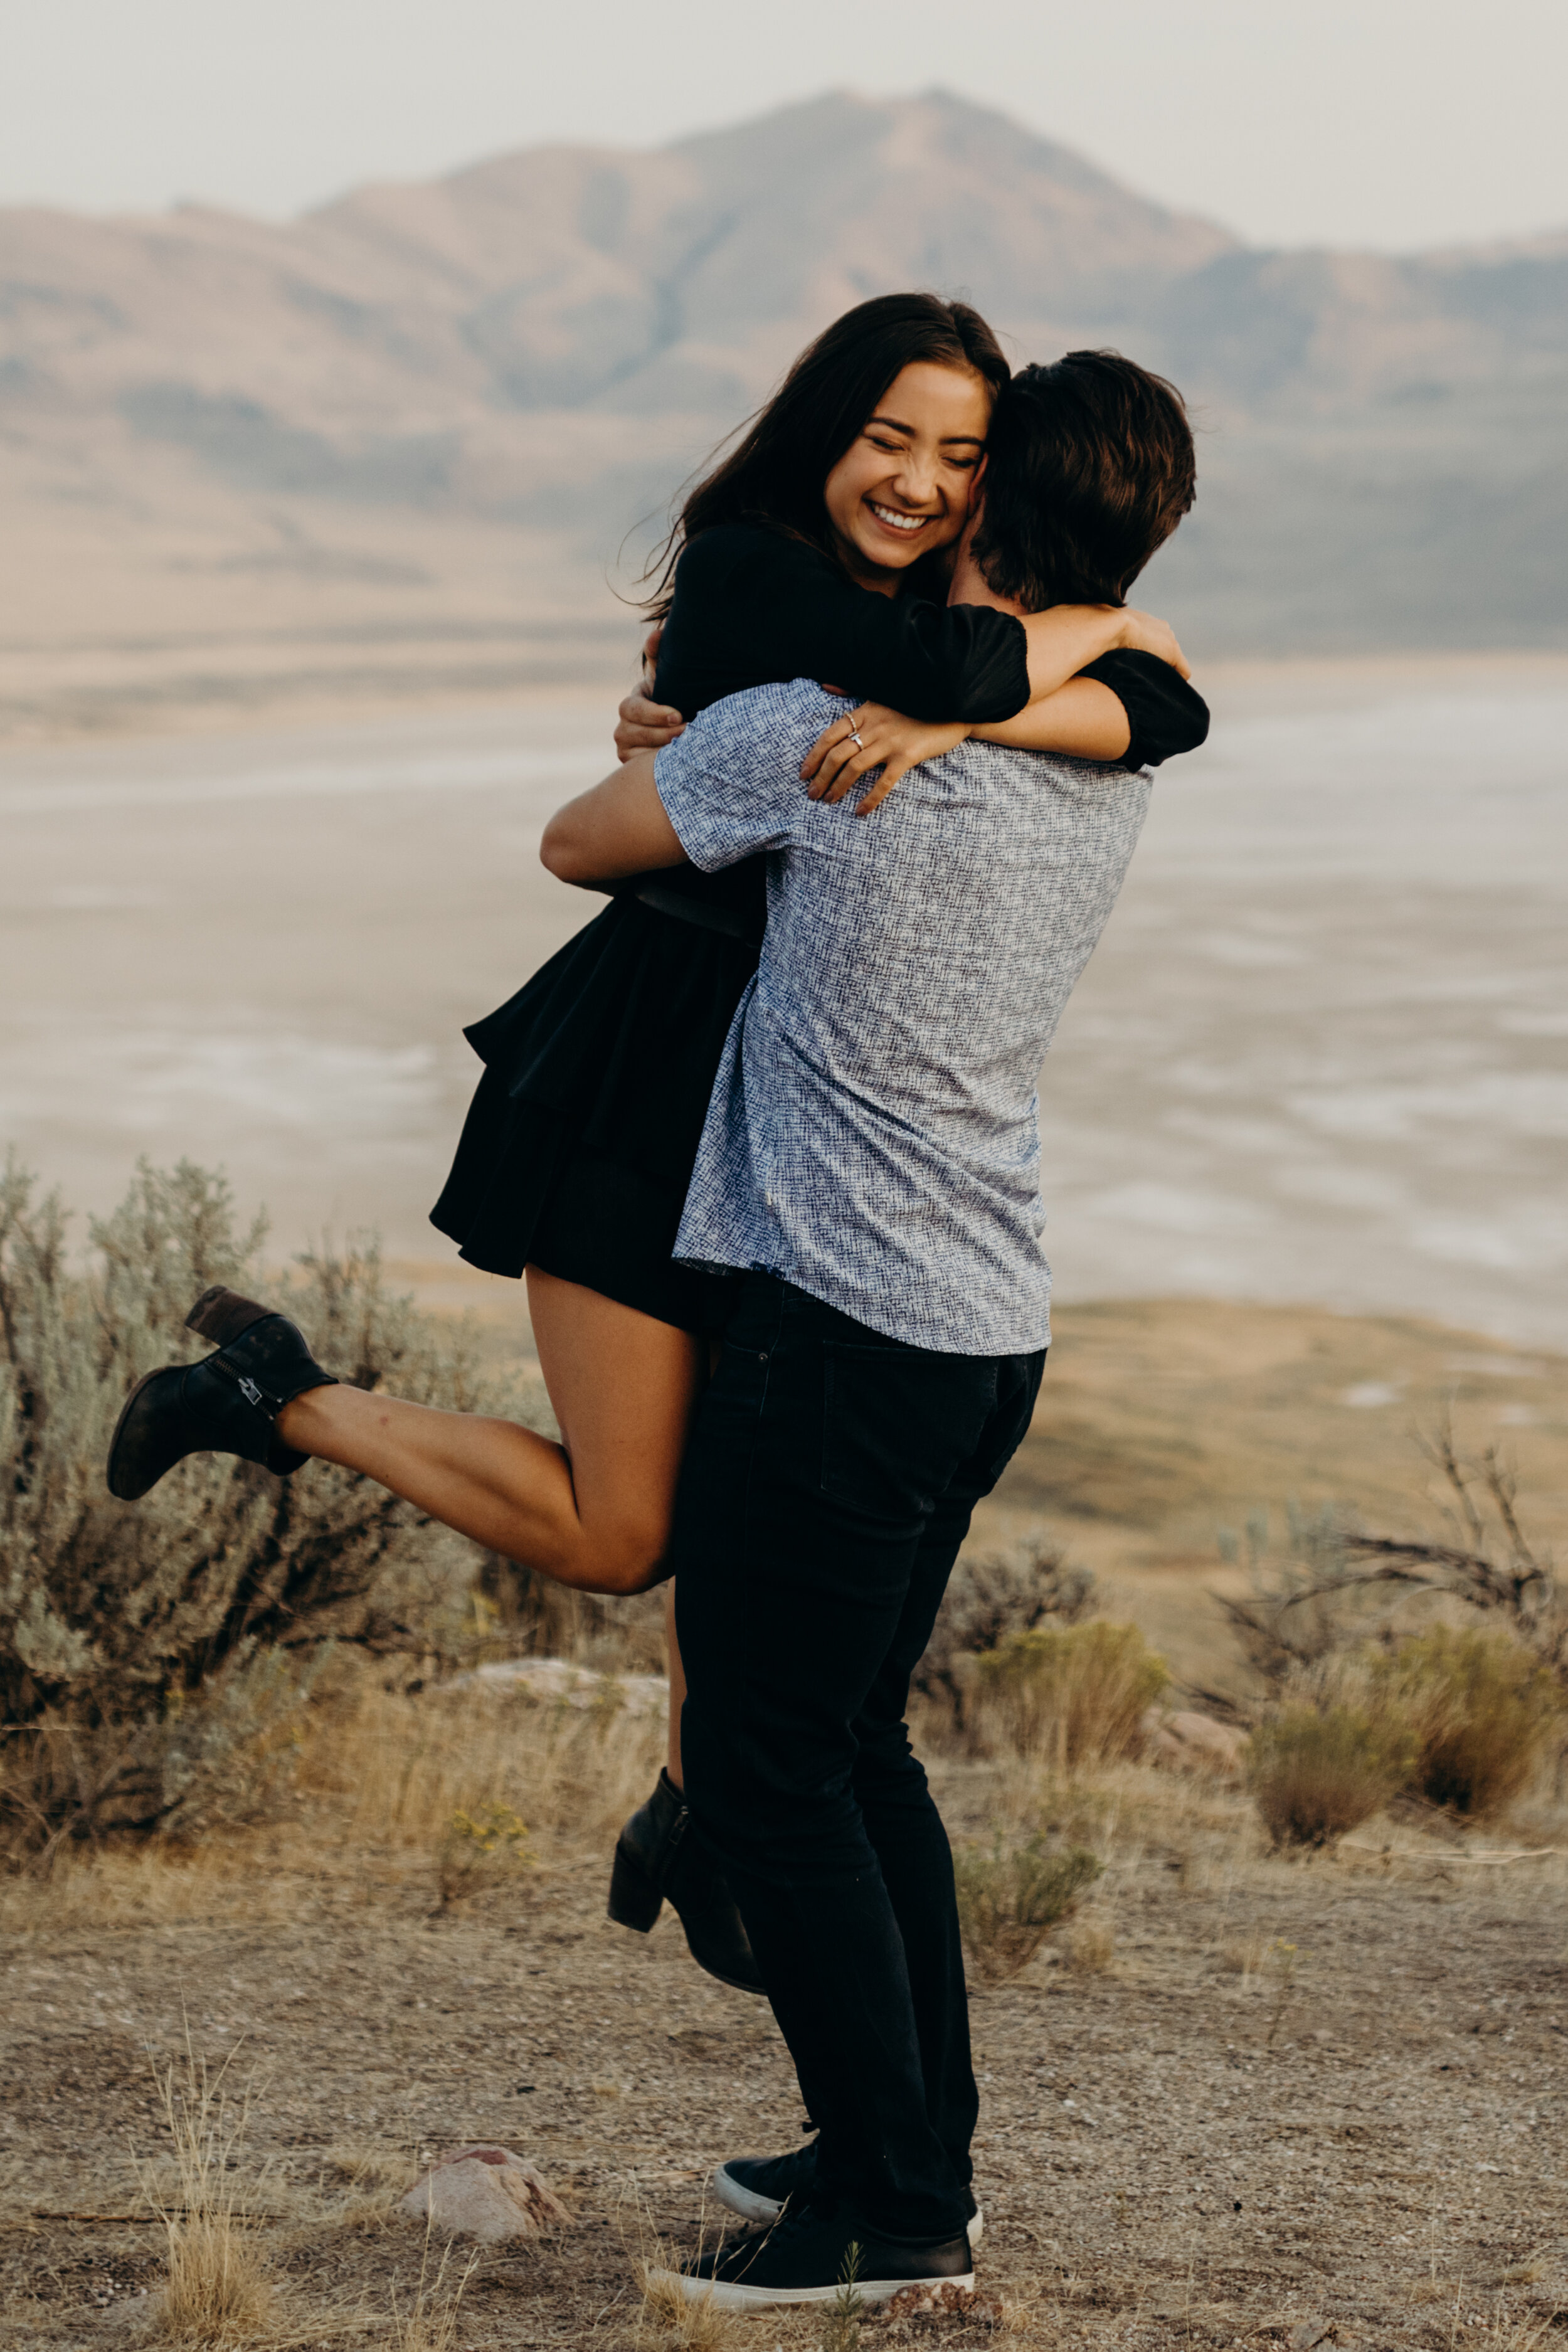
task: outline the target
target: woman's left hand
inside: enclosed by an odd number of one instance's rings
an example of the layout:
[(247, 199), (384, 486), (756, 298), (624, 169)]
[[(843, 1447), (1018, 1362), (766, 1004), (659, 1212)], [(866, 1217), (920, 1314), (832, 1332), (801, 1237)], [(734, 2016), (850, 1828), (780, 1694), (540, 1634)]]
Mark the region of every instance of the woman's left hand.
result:
[(684, 719), (679, 710), (654, 703), (643, 691), (634, 690), (621, 701), (614, 740), (617, 760), (623, 763), (643, 751), (659, 751), (684, 732)]
[(834, 803), (840, 801), (871, 771), (880, 768), (881, 773), (858, 801), (854, 814), (865, 817), (881, 803), (910, 768), (952, 750), (970, 734), (966, 725), (938, 725), (915, 721), (884, 706), (868, 702), (833, 721), (817, 738), (802, 765), (801, 774), (810, 786), (809, 798)]

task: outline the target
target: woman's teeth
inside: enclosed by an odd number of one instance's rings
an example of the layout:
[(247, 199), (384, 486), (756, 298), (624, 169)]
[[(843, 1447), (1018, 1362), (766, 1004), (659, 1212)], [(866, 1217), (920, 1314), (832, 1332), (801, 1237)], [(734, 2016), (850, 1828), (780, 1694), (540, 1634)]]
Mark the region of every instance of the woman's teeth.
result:
[(905, 515), (874, 501), (868, 501), (878, 519), (890, 527), (904, 532), (914, 532), (922, 528), (927, 517)]

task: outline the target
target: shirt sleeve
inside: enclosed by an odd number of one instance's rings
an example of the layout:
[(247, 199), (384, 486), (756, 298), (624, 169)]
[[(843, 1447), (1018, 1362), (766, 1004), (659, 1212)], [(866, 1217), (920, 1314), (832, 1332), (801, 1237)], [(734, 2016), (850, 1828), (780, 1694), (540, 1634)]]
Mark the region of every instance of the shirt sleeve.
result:
[(676, 576), (676, 597), (660, 656), (659, 696), (685, 708), (672, 692), (681, 669), (713, 667), (738, 685), (805, 677), (838, 684), (860, 698), (880, 701), (919, 720), (979, 723), (1011, 718), (1029, 701), (1026, 635), (1016, 618), (985, 606), (945, 605), (911, 593), (891, 598), (858, 586), (818, 549), (777, 531), (755, 527), (720, 526), (699, 534), (681, 556)]
[(689, 860), (700, 870), (710, 873), (754, 854), (789, 846), (813, 805), (799, 771), (805, 752), (833, 712), (844, 706), (806, 681), (734, 695), (710, 706), (655, 758), (655, 786)]
[(1150, 653), (1121, 647), (1088, 665), (1080, 674), (1106, 684), (1123, 704), (1131, 731), (1129, 748), (1117, 764), (1131, 770), (1161, 765), (1164, 760), (1194, 750), (1207, 739), (1211, 716), (1202, 697), (1172, 666)]

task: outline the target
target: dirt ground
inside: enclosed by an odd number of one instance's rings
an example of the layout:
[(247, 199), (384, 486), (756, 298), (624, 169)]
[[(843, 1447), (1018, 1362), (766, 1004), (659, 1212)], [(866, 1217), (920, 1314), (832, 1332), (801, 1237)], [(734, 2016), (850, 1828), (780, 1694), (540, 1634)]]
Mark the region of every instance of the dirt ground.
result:
[[(1015, 2340), (1048, 2345), (1519, 2346), (1552, 2339), (1567, 2311), (1568, 1829), (1559, 1811), (1484, 1839), (1374, 1822), (1327, 1860), (1282, 1861), (1261, 1851), (1247, 1802), (1128, 1769), (1054, 1798), (1054, 1816), (1107, 1858), (1090, 1911), (1011, 1983), (973, 1996), (974, 2037), (984, 2104), (975, 2165), (986, 2221), (978, 2283), (1003, 2298)], [(556, 2238), (479, 2258), (443, 2339), (453, 2349), (677, 2342), (639, 2313), (637, 2261), (655, 2242), (685, 2249), (715, 2226), (703, 2177), (722, 2157), (795, 2145), (803, 2120), (786, 2055), (763, 2007), (699, 1975), (668, 1917), (646, 1943), (605, 1921), (605, 1853), (560, 1851), (524, 1880), (439, 1909), (428, 1860), (374, 1848), (301, 1851), (297, 1829), (288, 1848), (263, 1839), (141, 1907), (111, 1876), (57, 1915), (13, 1909), (6, 1938), (2, 2341), (29, 2352), (142, 2341), (163, 2271), (147, 2188), (171, 2192), (154, 2071), (196, 2053), (249, 2089), (240, 2196), (281, 2294), (276, 2325), (247, 2340), (411, 2346), (410, 2318), (448, 2310), (467, 2254), (437, 2284), (420, 2231), (387, 2212), (423, 2159), (472, 2138), (499, 2139), (536, 2162), (578, 2215)], [(937, 1776), (954, 1832), (976, 1836), (1016, 1800), (986, 1767), (945, 1766)], [(720, 2332), (738, 2345), (816, 2347), (822, 2320), (773, 2315)], [(866, 2347), (919, 2332), (868, 2319)]]
[[(180, 1854), (112, 1854), (47, 1884), (0, 1886), (0, 2348), (31, 2352), (150, 2342), (164, 2240), (149, 2199), (180, 2200), (155, 2076), (204, 2061), (248, 2111), (234, 2180), (278, 2293), (271, 2321), (236, 2342), (488, 2352), (542, 2345), (677, 2348), (680, 2339), (642, 2312), (637, 2264), (657, 2242), (685, 2249), (717, 2224), (703, 2182), (717, 2160), (796, 2145), (803, 2117), (785, 2053), (764, 2009), (698, 1974), (669, 1916), (646, 1942), (602, 1916), (614, 1827), (651, 1781), (663, 1729), (656, 1720), (576, 1727), (563, 1749), (529, 1701), (379, 1693), (373, 1717), (322, 1718), (289, 1817)], [(1043, 1824), (1093, 1847), (1105, 1867), (1087, 1909), (1012, 1982), (973, 1998), (983, 2112), (975, 2164), (987, 2224), (978, 2271), (1018, 2342), (1132, 2347), (1254, 2344), (1526, 2347), (1568, 2335), (1568, 1785), (1546, 1786), (1510, 1821), (1462, 1833), (1439, 1821), (1375, 1821), (1315, 1860), (1270, 1854), (1245, 1795), (1123, 1765), (1065, 1785), (1035, 1769), (936, 1756), (931, 1773), (955, 1838), (984, 1843)], [(1244, 1581), (1215, 1535), (1332, 1498), (1390, 1530), (1434, 1525), (1430, 1472), (1412, 1439), (1447, 1407), (1467, 1444), (1500, 1444), (1517, 1460), (1524, 1519), (1549, 1546), (1568, 1519), (1568, 1368), (1429, 1324), (1291, 1309), (1135, 1300), (1065, 1310), (1037, 1423), (975, 1538), (1001, 1543), (1037, 1525), (1096, 1570), (1112, 1614), (1134, 1614), (1188, 1678), (1237, 1676), (1211, 1591)], [(578, 2216), (557, 2238), (447, 2263), (390, 2210), (425, 2160), (473, 2138), (500, 2140), (536, 2162)], [(437, 1894), (443, 1825), (489, 1801), (511, 1806), (532, 1828), (536, 1867), (443, 1906)], [(527, 1360), (515, 1306), (453, 1278), (416, 1284), (427, 1306), (488, 1308), (494, 1354)], [(823, 2321), (784, 2317), (728, 2324), (704, 2343), (816, 2352)], [(868, 2318), (862, 2352), (898, 2331)]]

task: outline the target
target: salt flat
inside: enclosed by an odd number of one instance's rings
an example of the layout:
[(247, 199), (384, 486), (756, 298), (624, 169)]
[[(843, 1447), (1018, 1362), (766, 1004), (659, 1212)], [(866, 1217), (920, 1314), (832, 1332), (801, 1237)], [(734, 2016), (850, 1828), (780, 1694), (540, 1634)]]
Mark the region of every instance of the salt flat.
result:
[[(1526, 1345), (1568, 1346), (1568, 662), (1479, 660), (1228, 669), (1207, 680), (1216, 720), (1210, 748), (1165, 772), (1124, 898), (1065, 1019), (1042, 1084), (1048, 1244), (1062, 1297), (1211, 1295), (1430, 1315)], [(613, 693), (572, 690), (505, 706), (289, 730), (16, 749), (0, 757), (0, 1137), (79, 1204), (102, 1209), (121, 1192), (137, 1154), (225, 1164), (246, 1204), (268, 1203), (281, 1250), (321, 1230), (377, 1225), (398, 1255), (437, 1259), (447, 1246), (426, 1223), (477, 1070), (460, 1027), (503, 999), (595, 908), (539, 868), (536, 844), (547, 812), (608, 766)]]

